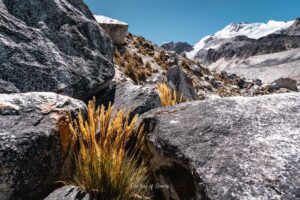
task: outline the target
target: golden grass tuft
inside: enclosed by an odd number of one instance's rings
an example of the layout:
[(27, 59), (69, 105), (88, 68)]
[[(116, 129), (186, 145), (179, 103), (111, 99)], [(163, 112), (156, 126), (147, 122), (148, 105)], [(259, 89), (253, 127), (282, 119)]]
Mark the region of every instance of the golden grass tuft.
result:
[(178, 96), (176, 91), (171, 89), (167, 84), (163, 83), (159, 83), (157, 86), (157, 90), (158, 90), (161, 103), (162, 106), (164, 107), (169, 106), (173, 106), (179, 103), (184, 102), (187, 100), (183, 99), (182, 95)]
[(140, 56), (135, 52), (131, 53), (128, 51), (127, 50), (124, 54), (123, 59), (121, 56), (121, 61), (119, 61), (120, 64), (122, 60), (123, 61), (121, 67), (122, 65), (125, 69), (125, 74), (129, 77), (136, 83), (138, 83), (146, 81), (147, 77), (150, 77), (152, 74), (152, 69), (150, 64), (150, 67), (148, 63), (144, 64), (142, 57)]
[(64, 181), (68, 184), (76, 185), (94, 196), (98, 200), (109, 200), (107, 199), (121, 200), (150, 199), (150, 193), (148, 187), (142, 187), (148, 184), (148, 178), (146, 165), (141, 156), (144, 144), (143, 125), (137, 126), (138, 115), (134, 116), (130, 122), (130, 112), (125, 116), (124, 109), (113, 115), (113, 108), (110, 104), (106, 110), (104, 106), (96, 108), (94, 99), (88, 103), (88, 114), (86, 122), (81, 111), (77, 119), (69, 123), (68, 159), (65, 164), (63, 173), (64, 177)]

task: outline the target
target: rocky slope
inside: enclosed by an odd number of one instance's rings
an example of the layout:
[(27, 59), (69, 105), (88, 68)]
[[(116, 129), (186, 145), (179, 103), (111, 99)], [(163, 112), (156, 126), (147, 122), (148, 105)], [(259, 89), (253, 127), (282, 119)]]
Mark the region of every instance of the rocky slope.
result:
[[(250, 96), (267, 94), (277, 92), (283, 92), (272, 89), (271, 85), (263, 85), (263, 82), (257, 79), (246, 79), (233, 73), (227, 73), (226, 71), (216, 72), (204, 67), (200, 63), (187, 58), (183, 55), (177, 54), (171, 51), (168, 51), (148, 41), (142, 37), (129, 34), (126, 40), (126, 45), (116, 48), (114, 56), (114, 60), (116, 65), (116, 76), (114, 81), (119, 83), (128, 81), (136, 84), (154, 88), (157, 83), (162, 82), (168, 82), (175, 89), (179, 89), (179, 87), (176, 88), (168, 76), (171, 72), (172, 68), (179, 66), (181, 73), (187, 74), (183, 81), (195, 89), (196, 96), (192, 95), (194, 100), (199, 99), (224, 97), (225, 96)], [(187, 93), (183, 90), (179, 90), (180, 93)], [(185, 96), (189, 99), (191, 97)]]
[(229, 72), (236, 73), (247, 78), (259, 78), (264, 82), (269, 83), (281, 77), (287, 77), (295, 79), (299, 81), (300, 72), (298, 66), (300, 62), (296, 54), (299, 50), (300, 46), (299, 27), (299, 18), (294, 21), (286, 22), (279, 22), (271, 21), (266, 24), (251, 24), (245, 23), (235, 24), (231, 24), (227, 26), (222, 30), (211, 36), (207, 36), (194, 46), (195, 50), (188, 54), (189, 57), (201, 62), (201, 63), (210, 68), (218, 71), (225, 70)]

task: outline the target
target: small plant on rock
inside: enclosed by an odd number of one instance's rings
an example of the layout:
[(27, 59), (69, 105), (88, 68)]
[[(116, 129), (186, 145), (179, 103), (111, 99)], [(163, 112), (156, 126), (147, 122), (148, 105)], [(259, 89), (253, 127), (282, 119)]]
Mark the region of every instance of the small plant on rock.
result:
[(148, 178), (146, 170), (146, 166), (141, 156), (144, 142), (143, 129), (143, 125), (137, 126), (138, 115), (134, 116), (130, 122), (130, 112), (126, 117), (123, 109), (119, 111), (113, 116), (113, 108), (110, 104), (106, 110), (104, 106), (96, 108), (94, 99), (88, 103), (88, 114), (86, 122), (81, 111), (77, 119), (69, 123), (69, 139), (64, 138), (64, 142), (68, 147), (68, 158), (65, 164), (64, 170), (65, 182), (71, 184), (78, 186), (94, 196), (98, 200), (124, 200), (149, 199), (149, 190), (144, 186), (148, 183)]
[(167, 84), (163, 83), (159, 83), (157, 86), (157, 90), (158, 90), (161, 103), (162, 106), (164, 107), (169, 106), (173, 106), (179, 103), (187, 101), (183, 99), (182, 95), (178, 96), (176, 91), (171, 89)]

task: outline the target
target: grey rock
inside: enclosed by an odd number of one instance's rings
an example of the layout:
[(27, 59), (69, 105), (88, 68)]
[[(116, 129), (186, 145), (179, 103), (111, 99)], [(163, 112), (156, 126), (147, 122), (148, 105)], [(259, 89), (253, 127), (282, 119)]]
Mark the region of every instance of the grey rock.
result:
[(84, 103), (66, 96), (58, 95), (54, 93), (45, 93), (34, 92), (30, 93), (6, 94), (0, 94), (0, 200), (9, 200), (14, 199), (18, 200), (35, 199), (39, 199), (48, 194), (53, 189), (54, 185), (59, 179), (63, 162), (63, 158), (59, 134), (59, 123), (63, 122), (69, 111), (76, 114), (81, 108), (84, 112), (86, 108)]
[(84, 100), (89, 98), (107, 85), (114, 75), (114, 68), (112, 62), (113, 46), (110, 38), (95, 20), (85, 4), (82, 0), (51, 0), (47, 1), (33, 0), (0, 0), (0, 22), (1, 26), (0, 33), (0, 79), (10, 83), (16, 87), (20, 92), (37, 91), (49, 91), (67, 95)]
[(213, 77), (209, 79), (209, 83), (215, 88), (218, 88), (219, 86), (219, 84), (217, 80)]
[(300, 18), (297, 18), (293, 24), (288, 28), (282, 31), (283, 34), (294, 35), (298, 35), (299, 37), (300, 33)]
[(175, 197), (172, 199), (212, 199), (216, 200), (239, 199), (284, 199), (289, 200), (300, 199), (300, 124), (300, 93), (289, 93), (287, 94), (277, 94), (255, 97), (241, 97), (225, 98), (202, 101), (196, 101), (180, 104), (173, 107), (155, 109), (142, 115), (141, 119), (145, 124), (148, 148), (152, 155), (151, 161), (156, 179), (159, 184), (167, 184), (169, 188), (161, 191), (164, 198)]
[(160, 46), (166, 50), (171, 51), (177, 52), (175, 53), (180, 54), (185, 52), (189, 52), (193, 50), (193, 46), (189, 44), (186, 42), (178, 42), (176, 43), (172, 42), (168, 42), (170, 43), (165, 43)]
[(289, 78), (280, 78), (276, 80), (271, 84), (275, 90), (276, 89), (284, 88), (294, 91), (298, 91), (297, 85), (297, 81)]
[(98, 94), (97, 98), (97, 104), (102, 106), (102, 104), (107, 106), (110, 101), (113, 104), (116, 111), (125, 108), (125, 110), (131, 110), (133, 116), (136, 114), (142, 114), (150, 110), (161, 106), (159, 96), (157, 92), (155, 91), (155, 87), (150, 86), (144, 87), (139, 85), (135, 85), (127, 80), (122, 82), (114, 82), (107, 88)]
[(263, 84), (261, 80), (259, 79), (253, 79), (253, 83), (258, 86), (262, 86)]
[(202, 75), (201, 70), (201, 68), (197, 65), (192, 65), (191, 64), (190, 69), (195, 75), (200, 76)]
[(238, 79), (237, 84), (242, 90), (244, 88), (245, 80), (241, 78), (242, 79)]
[(0, 94), (2, 93), (6, 93), (8, 94), (12, 93), (16, 93), (20, 92), (18, 88), (15, 87), (12, 83), (5, 81), (1, 79), (0, 80)]
[(229, 73), (228, 77), (229, 79), (233, 79), (237, 78), (237, 75), (234, 73)]
[(44, 200), (97, 200), (87, 193), (81, 190), (77, 187), (68, 185), (57, 189), (47, 196)]
[(194, 87), (192, 81), (181, 68), (181, 67), (177, 65), (169, 68), (169, 69), (167, 72), (167, 78), (168, 82), (173, 89), (180, 93), (183, 97), (188, 99), (193, 100), (199, 99)]
[(224, 78), (228, 78), (228, 73), (227, 72), (223, 70), (223, 71), (220, 72), (221, 77)]
[(95, 16), (95, 17), (97, 21), (100, 25), (106, 32), (111, 38), (114, 44), (117, 45), (122, 45), (125, 43), (125, 39), (128, 34), (128, 24), (125, 23), (118, 20), (113, 19), (103, 16)]

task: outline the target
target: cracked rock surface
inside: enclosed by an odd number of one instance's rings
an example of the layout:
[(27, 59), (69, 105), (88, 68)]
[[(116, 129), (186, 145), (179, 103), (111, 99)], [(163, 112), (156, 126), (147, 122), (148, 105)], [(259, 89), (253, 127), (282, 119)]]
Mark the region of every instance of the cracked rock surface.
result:
[[(142, 115), (142, 120), (146, 125), (147, 138), (150, 151), (153, 155), (152, 160), (153, 167), (156, 171), (155, 176), (160, 183), (170, 185), (169, 190), (162, 190), (163, 195), (180, 199), (181, 189), (186, 188), (190, 189), (190, 199), (300, 199), (300, 93), (290, 93), (288, 94), (278, 94), (255, 97), (237, 97), (217, 99), (208, 101), (197, 101), (180, 104), (173, 107), (155, 109)], [(177, 179), (179, 175), (183, 177), (181, 182)]]
[(82, 100), (86, 100), (96, 94), (99, 90), (103, 89), (114, 76), (114, 67), (112, 63), (113, 45), (111, 39), (98, 24), (89, 10), (82, 0), (51, 0), (47, 1), (35, 0), (0, 0), (0, 92), (11, 93), (11, 90), (18, 90), (22, 92), (41, 91), (54, 92), (70, 96)]
[(0, 94), (0, 199), (40, 199), (51, 191), (55, 182), (59, 180), (60, 173), (62, 168), (63, 158), (59, 134), (60, 126), (67, 115), (68, 111), (75, 114), (81, 109), (85, 111), (86, 107), (84, 103), (66, 96), (58, 95), (54, 93), (42, 93), (34, 92), (35, 93)]

